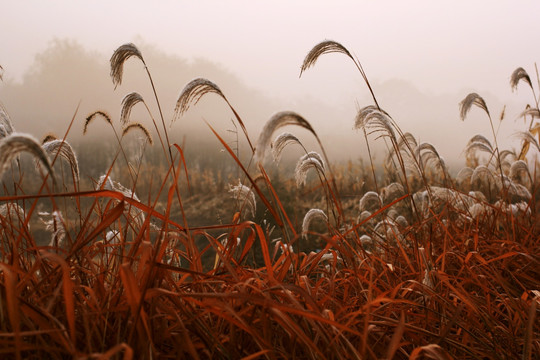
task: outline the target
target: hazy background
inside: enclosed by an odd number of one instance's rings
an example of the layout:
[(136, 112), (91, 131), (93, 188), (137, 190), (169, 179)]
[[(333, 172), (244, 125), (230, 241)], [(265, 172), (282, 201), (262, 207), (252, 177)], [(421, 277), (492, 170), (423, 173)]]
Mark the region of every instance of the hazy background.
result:
[[(540, 2), (535, 1), (223, 1), (49, 1), (1, 1), (0, 64), (4, 69), (0, 90), (0, 100), (7, 109), (17, 130), (31, 133), (40, 138), (49, 130), (62, 137), (80, 101), (80, 106), (68, 138), (73, 143), (79, 142), (85, 117), (95, 110), (108, 110), (119, 129), (120, 100), (131, 91), (139, 91), (151, 106), (157, 119), (158, 114), (142, 64), (134, 58), (126, 63), (123, 83), (115, 90), (109, 75), (109, 60), (115, 48), (131, 41), (139, 47), (154, 78), (167, 123), (172, 118), (175, 102), (184, 85), (195, 77), (205, 77), (218, 84), (243, 118), (254, 142), (265, 121), (276, 111), (295, 110), (312, 123), (333, 159), (356, 159), (365, 156), (364, 139), (352, 128), (356, 109), (372, 103), (366, 86), (351, 61), (341, 54), (326, 54), (299, 79), (299, 71), (304, 57), (314, 45), (325, 39), (337, 40), (358, 57), (372, 84), (380, 105), (396, 119), (404, 131), (409, 131), (422, 141), (431, 142), (449, 163), (462, 165), (461, 152), (469, 138), (480, 132), (491, 139), (490, 123), (482, 112), (473, 109), (465, 122), (459, 121), (458, 104), (469, 92), (475, 91), (484, 97), (495, 120), (506, 103), (506, 117), (499, 131), (502, 147), (519, 147), (511, 133), (527, 128), (517, 116), (532, 99), (531, 90), (522, 85), (512, 94), (508, 79), (515, 68), (522, 66), (535, 78), (534, 62), (539, 60)], [(231, 142), (232, 112), (215, 95), (209, 95), (171, 128), (173, 140), (195, 150), (207, 142), (218, 143), (202, 120), (212, 124)], [(110, 129), (102, 122), (94, 121), (86, 138), (106, 144), (114, 142)], [(132, 119), (153, 126), (139, 104), (132, 113)], [(310, 144), (307, 134), (292, 128), (293, 132)]]

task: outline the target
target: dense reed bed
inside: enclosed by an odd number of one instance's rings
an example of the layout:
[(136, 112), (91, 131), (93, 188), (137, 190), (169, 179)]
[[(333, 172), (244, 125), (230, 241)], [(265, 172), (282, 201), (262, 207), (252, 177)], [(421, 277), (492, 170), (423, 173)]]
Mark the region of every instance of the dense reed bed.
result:
[[(106, 173), (93, 179), (82, 178), (78, 158), (68, 140), (71, 124), (63, 136), (48, 135), (41, 143), (29, 135), (16, 133), (6, 109), (0, 107), (0, 169), (3, 175), (4, 195), (0, 197), (0, 355), (4, 358), (150, 359), (161, 358), (218, 359), (313, 359), (453, 359), (534, 359), (540, 352), (538, 312), (540, 289), (538, 160), (540, 131), (537, 86), (522, 67), (511, 75), (511, 88), (529, 86), (534, 100), (521, 115), (529, 126), (515, 136), (518, 151), (499, 148), (491, 112), (481, 95), (469, 93), (459, 105), (462, 121), (475, 106), (486, 114), (486, 135), (474, 135), (465, 150), (467, 164), (455, 175), (450, 174), (442, 157), (431, 143), (418, 143), (414, 135), (401, 130), (396, 119), (382, 109), (359, 61), (340, 43), (325, 40), (310, 50), (301, 67), (301, 74), (314, 66), (321, 55), (339, 53), (355, 65), (373, 97), (373, 104), (361, 108), (351, 124), (367, 144), (366, 166), (331, 164), (320, 136), (305, 117), (288, 110), (271, 116), (258, 137), (250, 135), (240, 114), (216, 83), (200, 77), (187, 84), (178, 97), (173, 121), (177, 121), (204, 96), (219, 96), (228, 106), (234, 118), (236, 141), (243, 138), (248, 156), (243, 156), (208, 123), (209, 132), (236, 164), (233, 176), (191, 170), (182, 145), (171, 141), (169, 122), (164, 118), (148, 65), (135, 45), (127, 43), (116, 50), (111, 59), (111, 77), (115, 86), (121, 85), (125, 61), (142, 61), (155, 97), (147, 100), (134, 91), (122, 100), (120, 123), (100, 109), (89, 115), (76, 113), (71, 120), (84, 122), (84, 132), (91, 132), (94, 121), (106, 121), (117, 140)], [(291, 173), (266, 171), (265, 165), (280, 158), (292, 145), (304, 151)], [(216, 197), (222, 199), (220, 222), (193, 224), (193, 216), (203, 218)], [(375, 142), (384, 142), (389, 150), (383, 163), (375, 164), (369, 146)], [(294, 133), (298, 127), (308, 131), (316, 139), (317, 149), (306, 148)], [(146, 123), (130, 121), (132, 107), (145, 106), (149, 117)], [(152, 143), (161, 161), (143, 161)], [(135, 157), (124, 138), (137, 134)], [(156, 102), (158, 114), (153, 114), (147, 103)], [(122, 169), (120, 178), (113, 178), (113, 169)]]

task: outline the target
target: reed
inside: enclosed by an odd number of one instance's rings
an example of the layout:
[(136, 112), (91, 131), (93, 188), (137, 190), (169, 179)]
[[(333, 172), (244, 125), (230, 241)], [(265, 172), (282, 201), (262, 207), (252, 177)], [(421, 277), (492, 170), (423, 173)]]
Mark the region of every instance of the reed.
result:
[[(329, 162), (314, 126), (294, 111), (278, 112), (266, 122), (252, 150), (257, 169), (249, 169), (211, 124), (207, 124), (245, 179), (234, 179), (230, 168), (208, 169), (187, 162), (182, 147), (162, 141), (164, 152), (140, 148), (147, 162), (116, 164), (126, 136), (137, 130), (143, 137), (143, 145), (153, 139), (142, 123), (130, 121), (130, 110), (141, 102), (157, 125), (143, 97), (130, 92), (121, 103), (122, 134), (100, 177), (89, 179), (85, 162), (79, 160), (66, 138), (46, 137), (41, 144), (29, 135), (15, 133), (6, 110), (0, 107), (0, 168), (4, 177), (0, 203), (0, 358), (102, 358), (277, 359), (284, 358), (325, 359), (433, 358), (498, 359), (511, 358), (532, 359), (540, 350), (537, 310), (540, 299), (538, 243), (540, 236), (537, 208), (540, 200), (535, 123), (513, 137), (522, 150), (500, 149), (486, 102), (477, 94), (468, 95), (460, 104), (461, 119), (476, 105), (490, 117), (493, 141), (480, 134), (473, 136), (462, 153), (479, 163), (463, 166), (455, 177), (447, 170), (443, 155), (429, 141), (419, 142), (414, 135), (401, 130), (396, 120), (375, 104), (360, 108), (352, 123), (367, 136), (386, 140), (390, 147), (379, 168), (387, 175), (376, 179), (374, 158), (366, 168), (351, 162), (346, 166)], [(216, 84), (200, 78), (187, 85), (176, 102), (175, 119), (206, 95), (212, 93), (229, 102)], [(289, 179), (281, 168), (266, 172), (264, 162), (269, 146), (276, 163), (294, 143), (305, 152), (296, 163), (295, 179)], [(121, 85), (124, 62), (133, 57), (142, 62), (154, 86), (140, 50), (130, 43), (117, 48), (111, 59), (111, 77), (115, 86)], [(313, 48), (302, 64), (301, 75), (325, 53), (340, 53), (351, 59), (365, 77), (357, 59), (338, 42), (324, 41)], [(26, 168), (24, 156), (13, 166), (21, 152), (28, 152), (65, 191), (54, 189)], [(307, 149), (292, 132), (275, 133), (289, 124), (309, 131), (318, 141), (321, 153)], [(69, 166), (78, 185), (68, 192), (64, 177), (54, 178), (53, 165), (58, 156)], [(94, 118), (101, 117), (116, 132), (111, 116), (100, 110), (82, 119), (85, 134)], [(523, 83), (536, 88), (525, 70), (512, 73), (511, 88)], [(536, 102), (519, 116), (536, 119), (538, 106)], [(314, 169), (320, 182), (308, 180), (308, 173)], [(179, 191), (198, 189), (183, 199)], [(243, 122), (231, 106), (240, 126)]]

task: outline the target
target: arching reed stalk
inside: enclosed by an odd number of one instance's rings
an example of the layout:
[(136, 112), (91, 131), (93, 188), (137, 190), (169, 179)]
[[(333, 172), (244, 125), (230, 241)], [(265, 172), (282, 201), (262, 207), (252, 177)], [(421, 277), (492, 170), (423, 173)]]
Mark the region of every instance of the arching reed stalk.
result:
[(137, 130), (143, 133), (144, 137), (148, 141), (150, 145), (153, 145), (153, 141), (152, 137), (150, 133), (146, 127), (140, 123), (136, 122), (130, 122), (132, 123), (127, 123), (122, 132), (122, 137), (126, 136), (129, 133), (133, 130)]
[(281, 157), (282, 152), (287, 145), (296, 144), (300, 145), (304, 150), (307, 154), (307, 151), (303, 145), (296, 136), (290, 133), (284, 132), (276, 137), (271, 144), (271, 149), (274, 161), (274, 162), (278, 163)]
[(309, 227), (312, 221), (316, 219), (321, 219), (327, 223), (328, 223), (328, 218), (324, 211), (319, 209), (310, 209), (305, 215), (303, 219), (302, 228), (302, 237), (307, 240), (308, 230), (309, 232)]
[[(89, 124), (97, 117), (99, 117), (103, 119), (110, 125), (113, 130), (113, 132), (119, 145), (119, 150), (123, 155), (125, 161), (132, 181), (134, 181), (135, 178), (131, 168), (130, 168), (128, 159), (123, 147), (121, 139), (118, 134), (109, 114), (101, 109), (97, 111), (93, 112), (86, 117), (85, 123), (83, 129), (83, 135), (87, 134)], [(116, 161), (116, 156), (115, 159)], [(114, 160), (113, 163), (114, 165)]]
[[(167, 158), (168, 153), (166, 149), (162, 139), (159, 135), (159, 130), (157, 126), (156, 122), (147, 104), (144, 99), (139, 93), (135, 92), (131, 92), (124, 97), (122, 101), (122, 106), (120, 118), (123, 127), (127, 126), (130, 120), (130, 116), (132, 108), (138, 103), (142, 103), (151, 119), (155, 129), (158, 134), (158, 137), (164, 153)], [(147, 131), (148, 135), (151, 134)], [(153, 144), (153, 141), (150, 143)]]
[(239, 182), (238, 185), (233, 186), (229, 186), (229, 191), (232, 195), (238, 202), (242, 204), (241, 209), (246, 205), (253, 218), (255, 217), (256, 211), (256, 201), (254, 192), (248, 187)]
[(28, 152), (45, 166), (55, 185), (56, 183), (54, 172), (44, 149), (42, 148), (37, 140), (28, 134), (17, 133), (13, 133), (8, 136), (0, 140), (0, 177), (10, 165), (12, 160), (16, 158), (21, 152)]
[(301, 127), (311, 132), (317, 141), (325, 160), (328, 165), (329, 177), (328, 185), (327, 187), (331, 198), (337, 210), (337, 214), (333, 213), (337, 222), (340, 223), (340, 217), (342, 217), (342, 208), (332, 170), (329, 165), (329, 161), (321, 141), (317, 134), (309, 122), (300, 115), (291, 111), (283, 111), (275, 114), (266, 122), (259, 136), (255, 146), (254, 161), (261, 167), (265, 157), (266, 150), (269, 146), (273, 135), (278, 129), (289, 125), (293, 125)]
[(319, 154), (315, 152), (309, 152), (300, 158), (296, 165), (295, 171), (295, 175), (296, 183), (298, 187), (306, 184), (307, 173), (311, 168), (315, 169), (319, 173), (321, 177), (326, 178), (325, 173), (325, 167), (324, 162)]
[(188, 83), (181, 92), (176, 103), (173, 119), (171, 120), (171, 124), (187, 111), (191, 105), (196, 105), (203, 96), (209, 93), (214, 93), (223, 99), (233, 113), (243, 131), (243, 132), (253, 154), (255, 150), (248, 135), (247, 130), (242, 120), (237, 112), (231, 104), (218, 85), (209, 80), (202, 78), (196, 78)]
[[(337, 42), (332, 40), (325, 40), (314, 46), (306, 56), (302, 64), (299, 77), (301, 77), (303, 72), (313, 66), (321, 55), (329, 53), (341, 53), (350, 58), (353, 62), (360, 73), (370, 92), (376, 107), (381, 110), (375, 96), (368, 79), (360, 63), (344, 46)], [(378, 192), (378, 182), (375, 173), (375, 169), (371, 152), (370, 146), (365, 129), (363, 129), (363, 132), (367, 148), (370, 161), (373, 178), (376, 189)]]
[[(169, 164), (173, 167), (173, 173), (175, 173), (175, 169), (174, 160), (172, 155), (171, 144), (169, 140), (168, 132), (165, 123), (163, 114), (160, 103), (150, 71), (139, 49), (133, 43), (128, 43), (117, 48), (111, 57), (110, 62), (111, 69), (110, 74), (115, 88), (122, 83), (123, 68), (124, 62), (133, 57), (138, 58), (143, 64), (151, 85), (152, 89), (159, 112), (165, 136), (170, 160)], [(162, 142), (161, 136), (153, 117), (152, 117), (158, 136)]]
[(501, 165), (501, 161), (498, 143), (496, 134), (492, 119), (485, 101), (481, 96), (476, 93), (470, 93), (459, 103), (460, 109), (460, 117), (463, 122), (466, 117), (472, 106), (476, 106), (483, 110), (487, 114), (490, 124), (493, 136), (494, 136), (495, 151), (497, 155), (498, 166), (500, 171), (501, 178), (504, 176), (503, 171)]
[(70, 144), (66, 141), (56, 139), (48, 141), (42, 144), (42, 147), (49, 156), (55, 158), (57, 154), (67, 162), (70, 166), (74, 182), (75, 190), (77, 190), (80, 176), (79, 171), (79, 166), (76, 154)]

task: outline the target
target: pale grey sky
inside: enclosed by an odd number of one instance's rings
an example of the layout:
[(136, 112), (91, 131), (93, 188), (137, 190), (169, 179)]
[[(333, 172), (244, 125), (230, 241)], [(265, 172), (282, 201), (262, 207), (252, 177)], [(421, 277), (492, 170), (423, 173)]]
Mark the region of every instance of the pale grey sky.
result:
[[(49, 41), (55, 37), (75, 39), (89, 49), (101, 51), (107, 57), (121, 44), (142, 39), (165, 51), (189, 58), (204, 57), (223, 64), (253, 86), (287, 96), (294, 90), (286, 84), (297, 79), (302, 59), (312, 46), (323, 39), (333, 39), (341, 43), (357, 55), (371, 78), (384, 80), (395, 77), (412, 81), (422, 90), (444, 92), (466, 87), (489, 89), (496, 93), (504, 92), (510, 72), (519, 65), (530, 69), (540, 57), (540, 48), (536, 43), (540, 36), (540, 2), (531, 0), (463, 1), (398, 0), (324, 1), (315, 0), (291, 1), (246, 1), (236, 0), (222, 1), (124, 0), (120, 1), (40, 0), (1, 0), (2, 18), (0, 25), (0, 63), (5, 69), (5, 76), (17, 78), (30, 66), (36, 53), (45, 49)], [(330, 73), (338, 79), (357, 75), (351, 64), (340, 58), (325, 59), (314, 72)]]

